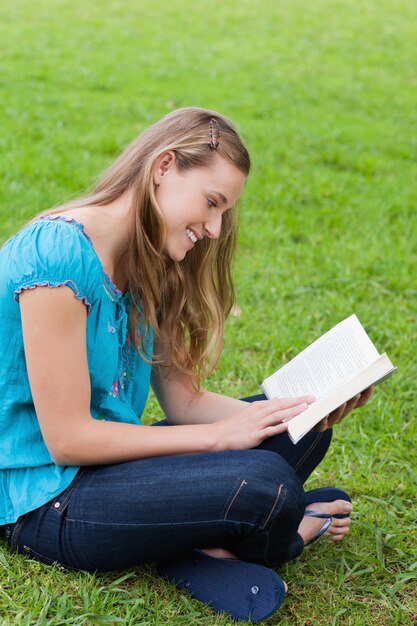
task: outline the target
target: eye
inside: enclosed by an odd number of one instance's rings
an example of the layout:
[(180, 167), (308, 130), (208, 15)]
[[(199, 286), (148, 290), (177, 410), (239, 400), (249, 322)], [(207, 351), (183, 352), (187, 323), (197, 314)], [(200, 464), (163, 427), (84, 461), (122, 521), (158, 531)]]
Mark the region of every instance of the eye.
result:
[(217, 203), (213, 200), (212, 199), (208, 199), (207, 201), (209, 209), (210, 208), (212, 208), (217, 207)]

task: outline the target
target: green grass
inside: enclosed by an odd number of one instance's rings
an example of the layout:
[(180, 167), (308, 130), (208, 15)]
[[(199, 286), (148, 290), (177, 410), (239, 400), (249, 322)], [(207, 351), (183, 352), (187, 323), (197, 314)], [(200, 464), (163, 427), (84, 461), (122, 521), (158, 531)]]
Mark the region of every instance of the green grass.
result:
[[(417, 624), (416, 487), (416, 378), (417, 302), (416, 138), (416, 44), (417, 5), (411, 0), (313, 0), (227, 0), (133, 2), (88, 0), (15, 0), (0, 6), (0, 94), (1, 146), (0, 235), (2, 242), (34, 213), (80, 193), (139, 130), (177, 106), (196, 105), (219, 109), (237, 122), (251, 150), (254, 166), (242, 204), (239, 254), (236, 266), (237, 294), (243, 317), (228, 321), (224, 355), (218, 371), (206, 386), (237, 397), (256, 391), (261, 380), (339, 320), (355, 311), (380, 349), (388, 352), (400, 372), (376, 392), (369, 405), (338, 426), (331, 452), (309, 481), (310, 486), (336, 484), (352, 493), (355, 509), (351, 535), (340, 545), (317, 544), (280, 572), (290, 586), (283, 608), (267, 624), (315, 626)], [(2, 625), (121, 624), (132, 625), (225, 625), (231, 623), (156, 578), (152, 567), (104, 575), (65, 572), (19, 557), (0, 544), (0, 621)], [(145, 414), (149, 422), (161, 414), (152, 398)]]

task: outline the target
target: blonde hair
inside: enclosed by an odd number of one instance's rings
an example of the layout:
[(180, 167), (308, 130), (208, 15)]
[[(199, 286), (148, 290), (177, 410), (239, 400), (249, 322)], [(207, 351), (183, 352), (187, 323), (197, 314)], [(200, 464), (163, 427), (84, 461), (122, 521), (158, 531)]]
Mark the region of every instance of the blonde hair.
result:
[[(181, 173), (194, 167), (208, 166), (218, 155), (230, 161), (247, 177), (250, 169), (249, 155), (233, 124), (224, 116), (213, 111), (194, 107), (175, 110), (151, 126), (136, 138), (101, 176), (89, 195), (47, 212), (51, 213), (88, 205), (105, 205), (115, 200), (128, 191), (132, 191), (131, 224), (129, 240), (121, 258), (127, 273), (128, 289), (135, 304), (129, 311), (129, 330), (137, 352), (147, 359), (146, 346), (150, 326), (168, 349), (163, 361), (192, 377), (197, 387), (202, 379), (213, 370), (221, 354), (225, 320), (234, 302), (234, 288), (231, 271), (235, 248), (237, 227), (234, 207), (224, 213), (220, 235), (217, 240), (206, 238), (188, 252), (182, 261), (174, 262), (164, 254), (165, 220), (156, 200), (153, 173), (156, 161), (166, 150), (174, 151), (176, 158), (176, 166)], [(210, 123), (213, 118), (219, 135), (218, 145), (213, 149)]]

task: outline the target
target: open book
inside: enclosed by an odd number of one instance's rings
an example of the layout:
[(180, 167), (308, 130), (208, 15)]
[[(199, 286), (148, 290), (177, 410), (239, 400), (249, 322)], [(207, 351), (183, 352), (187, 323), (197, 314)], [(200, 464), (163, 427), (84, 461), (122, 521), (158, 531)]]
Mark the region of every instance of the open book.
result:
[(351, 315), (322, 336), (274, 374), (263, 381), (261, 387), (267, 398), (282, 397), (292, 397), (312, 394), (317, 398), (306, 410), (288, 421), (288, 433), (293, 443), (296, 443), (322, 419), (341, 405), (373, 384), (378, 384), (394, 373), (396, 369), (386, 354), (380, 355), (355, 314)]

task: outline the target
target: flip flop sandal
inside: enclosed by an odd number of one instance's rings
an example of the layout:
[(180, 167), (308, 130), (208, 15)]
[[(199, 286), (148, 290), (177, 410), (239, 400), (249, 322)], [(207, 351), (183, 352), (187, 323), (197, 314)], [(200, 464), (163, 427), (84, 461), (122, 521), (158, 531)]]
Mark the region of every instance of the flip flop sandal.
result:
[(233, 619), (256, 622), (265, 619), (274, 613), (281, 605), (285, 596), (285, 586), (279, 575), (269, 568), (256, 564), (234, 559), (218, 558), (212, 557), (199, 550), (195, 551), (182, 560), (167, 563), (157, 564), (157, 572), (180, 589), (186, 589), (192, 597), (208, 605), (216, 612), (227, 612)]
[[(316, 502), (332, 502), (335, 500), (339, 499), (351, 502), (351, 498), (347, 493), (340, 489), (334, 488), (320, 488), (309, 491), (305, 493), (305, 502), (306, 506)], [(342, 519), (350, 516), (350, 514), (337, 514), (331, 515), (321, 512), (314, 511), (310, 509), (305, 509), (305, 515), (307, 516), (325, 519), (325, 521), (320, 529), (307, 543), (307, 545), (319, 539), (327, 530), (331, 524), (332, 517)]]

